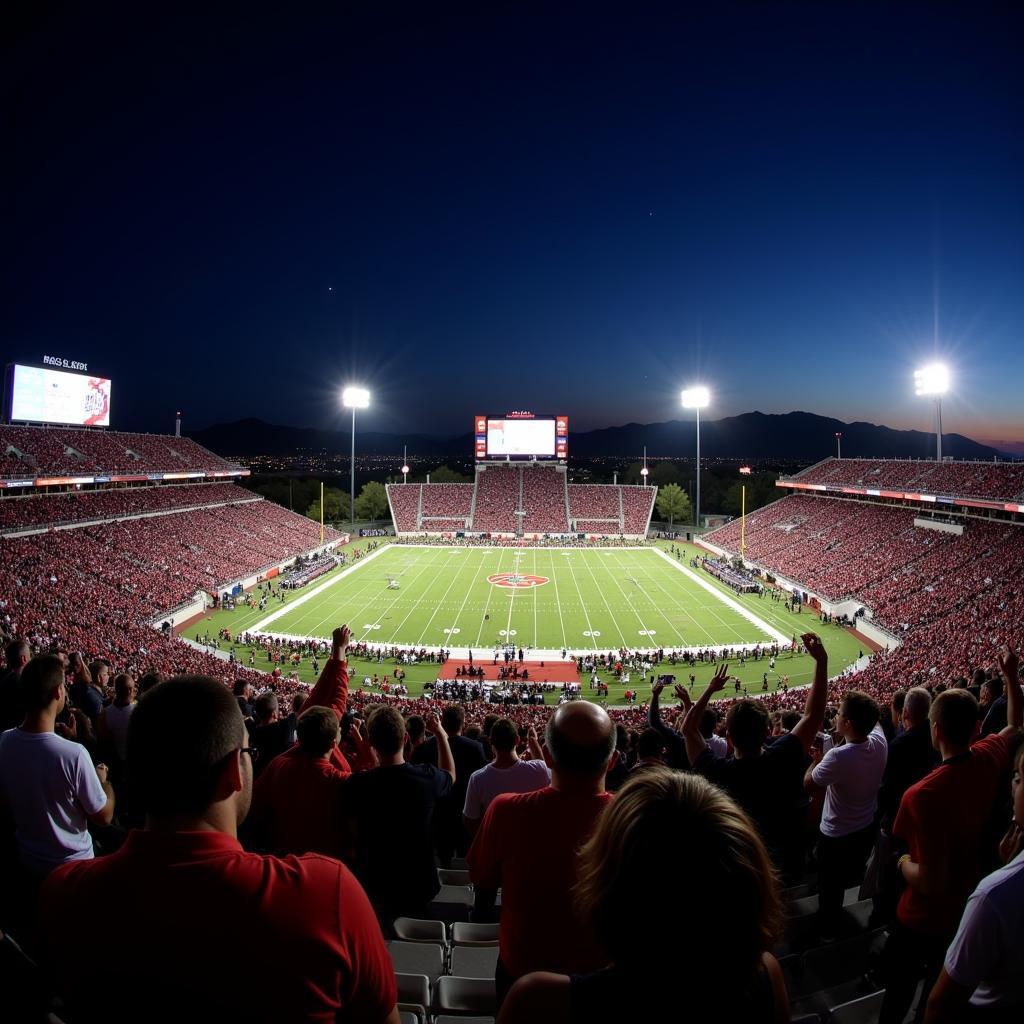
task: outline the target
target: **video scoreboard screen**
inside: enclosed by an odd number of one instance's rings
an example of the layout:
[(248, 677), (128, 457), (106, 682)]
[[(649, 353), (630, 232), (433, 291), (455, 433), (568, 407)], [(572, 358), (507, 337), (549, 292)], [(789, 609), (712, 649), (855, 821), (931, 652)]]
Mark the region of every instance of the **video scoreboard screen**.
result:
[(105, 378), (45, 368), (14, 364), (10, 369), (8, 400), (9, 420), (16, 422), (44, 423), (76, 426), (110, 426), (111, 381)]
[(526, 413), (518, 413), (501, 416), (477, 415), (474, 419), (474, 447), (476, 460), (518, 460), (537, 459), (566, 460), (568, 453), (568, 418), (564, 416), (542, 416)]

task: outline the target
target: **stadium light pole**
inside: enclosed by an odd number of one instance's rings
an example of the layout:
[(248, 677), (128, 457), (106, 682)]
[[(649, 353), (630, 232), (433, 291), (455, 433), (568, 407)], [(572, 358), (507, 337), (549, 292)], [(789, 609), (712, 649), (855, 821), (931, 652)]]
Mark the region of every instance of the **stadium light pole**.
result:
[(641, 470), (641, 474), (643, 481), (643, 486), (647, 488), (647, 479), (649, 472), (647, 465), (646, 446), (643, 447), (643, 466)]
[(950, 377), (948, 367), (940, 363), (932, 363), (914, 372), (915, 392), (917, 396), (934, 397), (936, 413), (936, 458), (937, 462), (942, 462), (942, 437), (941, 398), (949, 389)]
[(351, 524), (355, 525), (355, 511), (354, 507), (355, 495), (355, 434), (356, 412), (357, 408), (365, 408), (369, 407), (370, 394), (367, 389), (355, 386), (348, 386), (343, 390), (342, 397), (343, 406), (352, 410), (351, 444), (351, 469), (350, 510)]
[(403, 463), (401, 469), (403, 476), (403, 484), (407, 483), (407, 476), (409, 469), (407, 458), (407, 446), (403, 446)]
[(841, 442), (842, 432), (836, 432), (835, 435), (837, 446), (837, 459), (841, 459)]
[(694, 520), (695, 530), (700, 527), (700, 410), (707, 407), (710, 402), (710, 392), (707, 387), (698, 385), (684, 389), (681, 393), (681, 403), (684, 408), (692, 408), (696, 410), (696, 476), (695, 499), (695, 516)]

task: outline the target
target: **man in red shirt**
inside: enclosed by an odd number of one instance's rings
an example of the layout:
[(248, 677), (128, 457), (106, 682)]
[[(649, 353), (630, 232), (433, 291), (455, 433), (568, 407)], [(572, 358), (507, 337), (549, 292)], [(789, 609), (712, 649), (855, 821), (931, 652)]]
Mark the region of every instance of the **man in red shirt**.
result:
[(1018, 672), (1018, 657), (1007, 645), (999, 658), (1007, 688), (1007, 728), (970, 745), (978, 725), (978, 702), (968, 690), (958, 689), (941, 692), (931, 705), (929, 719), (933, 744), (943, 758), (940, 765), (904, 793), (893, 827), (893, 838), (906, 846), (907, 852), (899, 858), (898, 869), (908, 886), (901, 896), (885, 949), (885, 997), (880, 1013), (880, 1024), (898, 1024), (904, 1020), (919, 981), (923, 978), (922, 1009), (938, 976), (947, 949), (954, 936), (968, 898), (988, 868), (987, 855), (996, 853), (983, 848), (993, 807), (1009, 765), (1010, 740), (1020, 728), (1023, 708)]
[[(109, 857), (66, 865), (51, 873), (40, 895), (39, 943), (46, 968), (75, 1020), (134, 1021), (350, 1021), (398, 1024), (394, 972), (371, 907), (357, 881), (340, 862), (320, 855), (276, 857), (245, 853), (235, 836), (251, 802), (252, 770), (241, 713), (229, 690), (214, 679), (192, 676), (162, 682), (140, 700), (129, 724), (127, 764), (147, 819), (145, 829), (131, 832), (124, 846)], [(131, 964), (114, 985), (104, 984), (98, 974), (97, 955), (107, 963)], [(86, 923), (92, 957), (82, 951), (82, 923)]]
[(613, 796), (605, 791), (605, 773), (613, 764), (616, 731), (605, 710), (590, 702), (577, 701), (562, 705), (548, 721), (546, 739), (547, 755), (552, 773), (551, 785), (532, 793), (500, 795), (491, 802), (467, 856), (471, 880), (478, 887), (503, 890), (499, 939), (500, 953), (496, 973), (497, 994), (500, 1002), (516, 979), (535, 970), (578, 973), (600, 969), (608, 960), (591, 933), (581, 925), (573, 903), (572, 891), (578, 850), (591, 834), (602, 811)]

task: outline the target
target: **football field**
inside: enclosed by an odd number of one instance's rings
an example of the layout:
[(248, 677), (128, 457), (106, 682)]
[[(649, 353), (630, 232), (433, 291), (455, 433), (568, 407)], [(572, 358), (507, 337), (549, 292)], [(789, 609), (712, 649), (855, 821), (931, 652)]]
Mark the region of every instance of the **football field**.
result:
[(287, 637), (327, 637), (338, 622), (348, 622), (356, 640), (407, 647), (493, 648), (509, 643), (539, 652), (658, 648), (740, 647), (791, 640), (765, 619), (778, 619), (771, 601), (738, 597), (702, 573), (658, 548), (526, 549), (388, 545), (317, 585), (289, 595), (283, 607), (274, 605), (250, 629)]

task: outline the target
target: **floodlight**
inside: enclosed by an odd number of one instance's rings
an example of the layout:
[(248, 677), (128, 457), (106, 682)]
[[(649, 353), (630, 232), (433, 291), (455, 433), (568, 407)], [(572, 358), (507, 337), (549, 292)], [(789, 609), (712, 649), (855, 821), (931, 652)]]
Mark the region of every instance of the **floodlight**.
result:
[(349, 386), (344, 389), (342, 395), (342, 402), (345, 408), (366, 408), (369, 406), (370, 394), (368, 390), (361, 387)]
[(916, 396), (939, 396), (946, 393), (949, 389), (950, 383), (950, 376), (948, 367), (940, 363), (932, 363), (914, 372)]
[(681, 391), (681, 401), (683, 408), (690, 408), (698, 409), (706, 408), (710, 403), (710, 392), (708, 388), (704, 386), (694, 386)]

